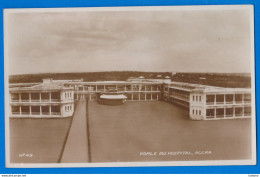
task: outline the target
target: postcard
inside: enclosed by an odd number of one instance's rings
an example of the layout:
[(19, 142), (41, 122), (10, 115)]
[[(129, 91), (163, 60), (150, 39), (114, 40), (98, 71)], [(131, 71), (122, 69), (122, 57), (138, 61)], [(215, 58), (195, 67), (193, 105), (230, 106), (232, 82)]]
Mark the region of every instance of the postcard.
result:
[(165, 6), (143, 7), (105, 7), (14, 9), (4, 9), (4, 48), (5, 70), (5, 113), (6, 145), (6, 166), (23, 168), (48, 167), (100, 167), (123, 166), (182, 166), (227, 165), (256, 165), (255, 70), (254, 63), (254, 10), (252, 5), (217, 5), (215, 6)]

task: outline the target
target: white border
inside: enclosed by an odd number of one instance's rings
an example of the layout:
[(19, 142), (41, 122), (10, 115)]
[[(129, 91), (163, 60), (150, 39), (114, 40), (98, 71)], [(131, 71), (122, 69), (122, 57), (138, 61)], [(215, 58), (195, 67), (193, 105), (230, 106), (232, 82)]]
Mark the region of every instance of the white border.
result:
[[(227, 165), (256, 165), (256, 121), (255, 114), (256, 116), (255, 107), (255, 72), (254, 31), (254, 12), (253, 5), (206, 5), (204, 6), (160, 6), (148, 7), (150, 6), (142, 7), (99, 7), (77, 8), (42, 8), (20, 9), (4, 9), (4, 62), (5, 84), (5, 129), (6, 137), (5, 141), (6, 145), (6, 167), (17, 168), (25, 168), (32, 167), (30, 168), (52, 167), (56, 168), (63, 167), (122, 167), (145, 166), (192, 166)], [(9, 113), (10, 109), (9, 104), (9, 88), (8, 61), (8, 39), (8, 31), (7, 20), (8, 14), (14, 13), (35, 12), (71, 12), (102, 11), (170, 11), (174, 10), (177, 11), (188, 10), (192, 11), (213, 10), (235, 10), (233, 9), (240, 10), (245, 9), (251, 11), (251, 16), (250, 20), (251, 28), (251, 60), (250, 58), (251, 66), (251, 83), (252, 93), (251, 91), (252, 99), (252, 116), (251, 120), (252, 124), (252, 160), (221, 160), (199, 161), (174, 161), (140, 162), (126, 162), (104, 163), (37, 163), (33, 164), (29, 163), (10, 163), (9, 127)]]

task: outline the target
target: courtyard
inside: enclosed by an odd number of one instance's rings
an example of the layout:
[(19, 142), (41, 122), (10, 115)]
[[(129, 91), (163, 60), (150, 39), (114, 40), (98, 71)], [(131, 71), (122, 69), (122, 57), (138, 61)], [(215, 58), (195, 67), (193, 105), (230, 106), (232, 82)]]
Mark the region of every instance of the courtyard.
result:
[[(168, 161), (203, 160), (228, 160), (251, 159), (251, 119), (217, 120), (219, 121), (193, 121), (188, 118), (188, 112), (177, 106), (164, 102), (159, 101), (141, 102), (128, 102), (119, 106), (111, 106), (101, 105), (94, 101), (88, 102), (87, 117), (89, 126), (88, 135), (88, 145), (90, 149), (91, 162), (123, 162), (146, 161)], [(12, 163), (57, 163), (61, 158), (69, 131), (71, 118), (55, 119), (16, 119), (10, 119), (10, 150)], [(85, 111), (85, 106), (80, 106), (77, 112)], [(24, 153), (34, 155), (31, 157), (24, 157), (20, 155)], [(73, 137), (78, 138), (75, 131)]]

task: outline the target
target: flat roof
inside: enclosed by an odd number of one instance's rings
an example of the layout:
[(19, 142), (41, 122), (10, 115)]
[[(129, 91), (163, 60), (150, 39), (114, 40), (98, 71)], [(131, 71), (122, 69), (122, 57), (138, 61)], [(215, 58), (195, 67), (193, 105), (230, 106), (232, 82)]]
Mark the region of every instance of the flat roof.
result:
[[(144, 84), (155, 85), (163, 84), (163, 81), (157, 80), (152, 81), (148, 79), (147, 80), (137, 81), (100, 81), (88, 82), (84, 82), (77, 80), (53, 80), (49, 83), (21, 83), (9, 84), (10, 90), (11, 91), (33, 90), (35, 91), (40, 90), (38, 91), (45, 90), (55, 90), (74, 89), (71, 87), (65, 86), (68, 85), (111, 85), (115, 84), (122, 85)], [(196, 92), (202, 91), (200, 92), (214, 93), (214, 92), (218, 93), (223, 92), (223, 93), (230, 92), (251, 92), (251, 88), (229, 88), (213, 86), (197, 84), (181, 82), (170, 82), (165, 84), (169, 85), (170, 88), (173, 88), (191, 92), (193, 91)]]

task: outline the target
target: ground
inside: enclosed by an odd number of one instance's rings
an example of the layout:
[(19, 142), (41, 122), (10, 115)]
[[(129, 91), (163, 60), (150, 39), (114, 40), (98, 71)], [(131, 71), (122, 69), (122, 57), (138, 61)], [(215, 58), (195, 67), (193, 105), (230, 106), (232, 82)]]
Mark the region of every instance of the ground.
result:
[[(128, 102), (120, 106), (112, 106), (100, 105), (95, 102), (91, 102), (89, 106), (91, 156), (92, 162), (152, 161), (165, 160), (221, 160), (250, 159), (251, 151), (251, 119), (231, 120), (205, 121), (193, 121), (189, 119), (186, 111), (174, 105), (164, 102)], [(166, 155), (145, 155), (141, 152), (168, 152), (172, 154)], [(180, 151), (187, 151), (191, 153), (184, 155), (175, 155)]]
[[(207, 121), (193, 121), (188, 118), (188, 113), (182, 109), (174, 105), (164, 102), (155, 101), (151, 102), (127, 102), (123, 105), (117, 106), (112, 106), (100, 105), (95, 101), (90, 101), (88, 111), (89, 135), (91, 162), (114, 162), (141, 161), (182, 160), (223, 160), (250, 159), (251, 151), (251, 119)], [(58, 162), (61, 154), (67, 133), (69, 129), (70, 117), (63, 119), (10, 119), (11, 162), (46, 162), (44, 163)], [(33, 153), (33, 158), (18, 157), (22, 153)], [(166, 155), (159, 155), (160, 152), (165, 152), (170, 154)], [(157, 155), (150, 155), (155, 152), (158, 153)], [(178, 152), (186, 153), (177, 155)], [(83, 105), (81, 109), (85, 109)]]
[(71, 117), (65, 118), (59, 119), (58, 118), (52, 119), (48, 119), (40, 118), (42, 119), (25, 118), (21, 119), (17, 118), (10, 118), (10, 163), (56, 163), (59, 161), (67, 133), (70, 125)]

